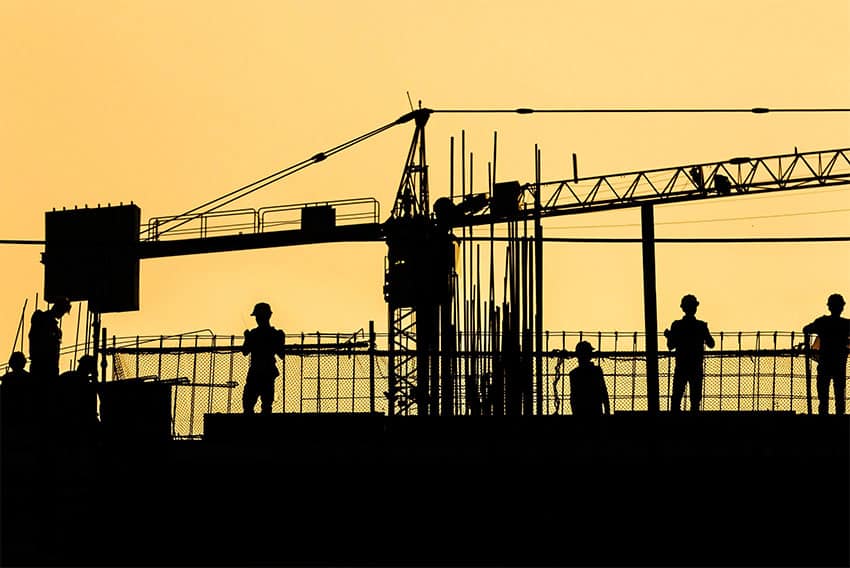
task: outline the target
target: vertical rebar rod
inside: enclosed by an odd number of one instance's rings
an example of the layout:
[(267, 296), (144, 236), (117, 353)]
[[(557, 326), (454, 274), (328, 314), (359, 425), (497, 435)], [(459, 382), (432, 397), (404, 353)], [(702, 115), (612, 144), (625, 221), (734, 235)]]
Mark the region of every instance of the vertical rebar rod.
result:
[(538, 414), (543, 414), (540, 410), (542, 405), (541, 392), (542, 392), (543, 370), (541, 347), (543, 331), (543, 233), (541, 214), (542, 210), (541, 182), (542, 170), (542, 155), (535, 144), (535, 199), (534, 206), (535, 210), (534, 225), (535, 247), (534, 253), (535, 310), (535, 329), (537, 352), (536, 363), (537, 385), (538, 394), (537, 398)]

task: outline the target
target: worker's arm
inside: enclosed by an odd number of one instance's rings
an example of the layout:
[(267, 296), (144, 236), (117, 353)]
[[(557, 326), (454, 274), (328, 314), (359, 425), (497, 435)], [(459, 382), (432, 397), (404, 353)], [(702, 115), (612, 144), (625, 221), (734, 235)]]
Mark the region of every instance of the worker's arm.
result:
[(665, 336), (668, 350), (675, 349), (676, 345), (675, 322), (671, 326), (672, 329), (664, 329), (664, 335)]
[(276, 352), (276, 353), (281, 360), (283, 360), (285, 355), (285, 334), (282, 330), (278, 330), (279, 336), (279, 341), (277, 342), (278, 346)]
[(811, 335), (815, 333), (816, 329), (816, 321), (814, 321), (810, 323), (805, 325), (802, 330), (805, 335)]
[(243, 343), (241, 347), (241, 351), (243, 355), (247, 355), (250, 353), (249, 342), (250, 330), (244, 330), (244, 336)]

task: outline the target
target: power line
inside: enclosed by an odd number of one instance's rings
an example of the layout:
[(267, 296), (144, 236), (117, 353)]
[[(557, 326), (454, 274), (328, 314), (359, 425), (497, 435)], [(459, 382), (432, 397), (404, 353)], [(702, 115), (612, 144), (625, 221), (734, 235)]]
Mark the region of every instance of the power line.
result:
[(628, 113), (750, 113), (754, 114), (785, 113), (850, 112), (850, 108), (776, 108), (772, 109), (765, 107), (712, 109), (708, 108), (662, 108), (658, 109), (640, 108), (607, 108), (593, 109), (589, 108), (583, 109), (535, 109), (522, 107), (513, 109), (431, 109), (435, 113), (503, 113), (524, 114), (547, 113), (617, 113), (621, 114)]
[[(653, 240), (657, 243), (782, 243), (821, 242), (845, 242), (850, 241), (850, 236), (816, 236), (814, 237), (758, 237), (748, 238), (744, 237), (716, 238), (657, 238)], [(570, 237), (542, 237), (542, 241), (547, 242), (603, 243), (642, 243), (642, 238), (592, 238)], [(504, 242), (513, 241), (533, 241), (535, 237), (522, 237), (516, 238), (504, 237), (454, 237), (459, 240), (487, 242), (491, 240)]]

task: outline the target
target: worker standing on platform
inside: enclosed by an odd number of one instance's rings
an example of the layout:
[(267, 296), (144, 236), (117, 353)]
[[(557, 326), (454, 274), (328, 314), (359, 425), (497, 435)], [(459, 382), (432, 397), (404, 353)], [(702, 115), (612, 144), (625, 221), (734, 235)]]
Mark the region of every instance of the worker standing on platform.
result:
[(681, 300), (680, 306), (684, 313), (682, 318), (673, 322), (669, 329), (664, 330), (668, 349), (675, 350), (675, 365), (671, 397), (671, 412), (680, 412), (686, 384), (690, 385), (690, 411), (699, 412), (702, 393), (704, 346), (713, 348), (715, 343), (706, 322), (695, 318), (695, 314), (699, 303), (696, 297), (691, 294), (686, 294)]
[(250, 363), (242, 398), (244, 414), (253, 414), (255, 405), (259, 397), (261, 403), (261, 413), (270, 415), (274, 396), (274, 382), (278, 372), (275, 355), (283, 359), (284, 355), (285, 335), (283, 331), (277, 329), (270, 325), (270, 320), (272, 313), (269, 303), (262, 302), (256, 304), (251, 314), (257, 320), (257, 327), (251, 330), (245, 330), (244, 342), (242, 348), (242, 353), (250, 356)]
[(844, 297), (836, 293), (828, 297), (827, 304), (830, 314), (821, 316), (803, 327), (803, 332), (806, 336), (816, 334), (819, 342), (816, 387), (818, 399), (818, 414), (828, 414), (829, 400), (829, 385), (832, 380), (835, 400), (835, 413), (842, 416), (845, 412), (846, 368), (850, 343), (850, 319), (840, 317), (845, 305)]
[(569, 372), (571, 412), (575, 416), (598, 416), (610, 414), (609, 396), (601, 367), (592, 362), (591, 355), (594, 349), (588, 341), (579, 341), (575, 348), (575, 353), (578, 360), (578, 366)]
[(58, 321), (71, 310), (71, 302), (66, 298), (58, 298), (48, 310), (44, 311), (36, 309), (31, 318), (31, 327), (28, 335), (30, 355), (30, 373), (37, 378), (47, 378), (59, 376), (59, 363), (62, 332)]

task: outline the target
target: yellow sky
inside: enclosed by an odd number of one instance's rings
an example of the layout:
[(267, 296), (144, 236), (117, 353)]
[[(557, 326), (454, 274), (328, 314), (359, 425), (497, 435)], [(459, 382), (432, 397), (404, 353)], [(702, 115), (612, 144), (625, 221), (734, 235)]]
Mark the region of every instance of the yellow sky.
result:
[[(605, 108), (850, 107), (850, 2), (836, 1), (589, 2), (207, 1), (75, 1), (0, 3), (3, 86), (0, 92), (1, 239), (43, 239), (45, 211), (55, 208), (134, 201), (144, 218), (179, 213), (389, 122), (409, 110), (407, 96), (431, 108)], [(699, 115), (433, 115), (427, 128), (432, 200), (449, 192), (449, 139), (465, 133), (468, 152), (475, 153), (475, 190), (484, 192), (494, 132), (498, 132), (498, 180), (534, 181), (534, 144), (542, 150), (544, 179), (569, 178), (573, 151), (584, 176), (728, 159), (850, 146), (850, 113), (837, 114)], [(375, 320), (378, 331), (386, 330), (386, 307), (382, 295), (385, 244), (328, 244), (142, 261), (140, 311), (103, 317), (110, 335), (167, 334), (207, 328), (221, 334), (239, 333), (254, 323), (248, 314), (255, 301), (268, 300), (274, 309), (273, 323), (289, 331), (353, 331)], [(847, 243), (766, 245), (657, 245), (659, 326), (679, 316), (678, 301), (683, 293), (694, 292), (713, 330), (793, 330), (825, 311), (826, 295), (837, 290), (850, 299), (850, 248)], [(643, 326), (640, 245), (549, 244), (545, 250), (546, 330), (641, 330)], [(658, 237), (850, 235), (850, 193), (845, 189), (655, 207)], [(389, 214), (413, 128), (407, 123), (257, 193), (236, 208), (362, 197), (378, 198), (384, 220)], [(0, 347), (10, 350), (24, 301), (44, 293), (40, 246), (0, 245), (4, 273), (0, 306)], [(639, 210), (548, 219), (543, 226), (550, 236), (640, 236)]]

